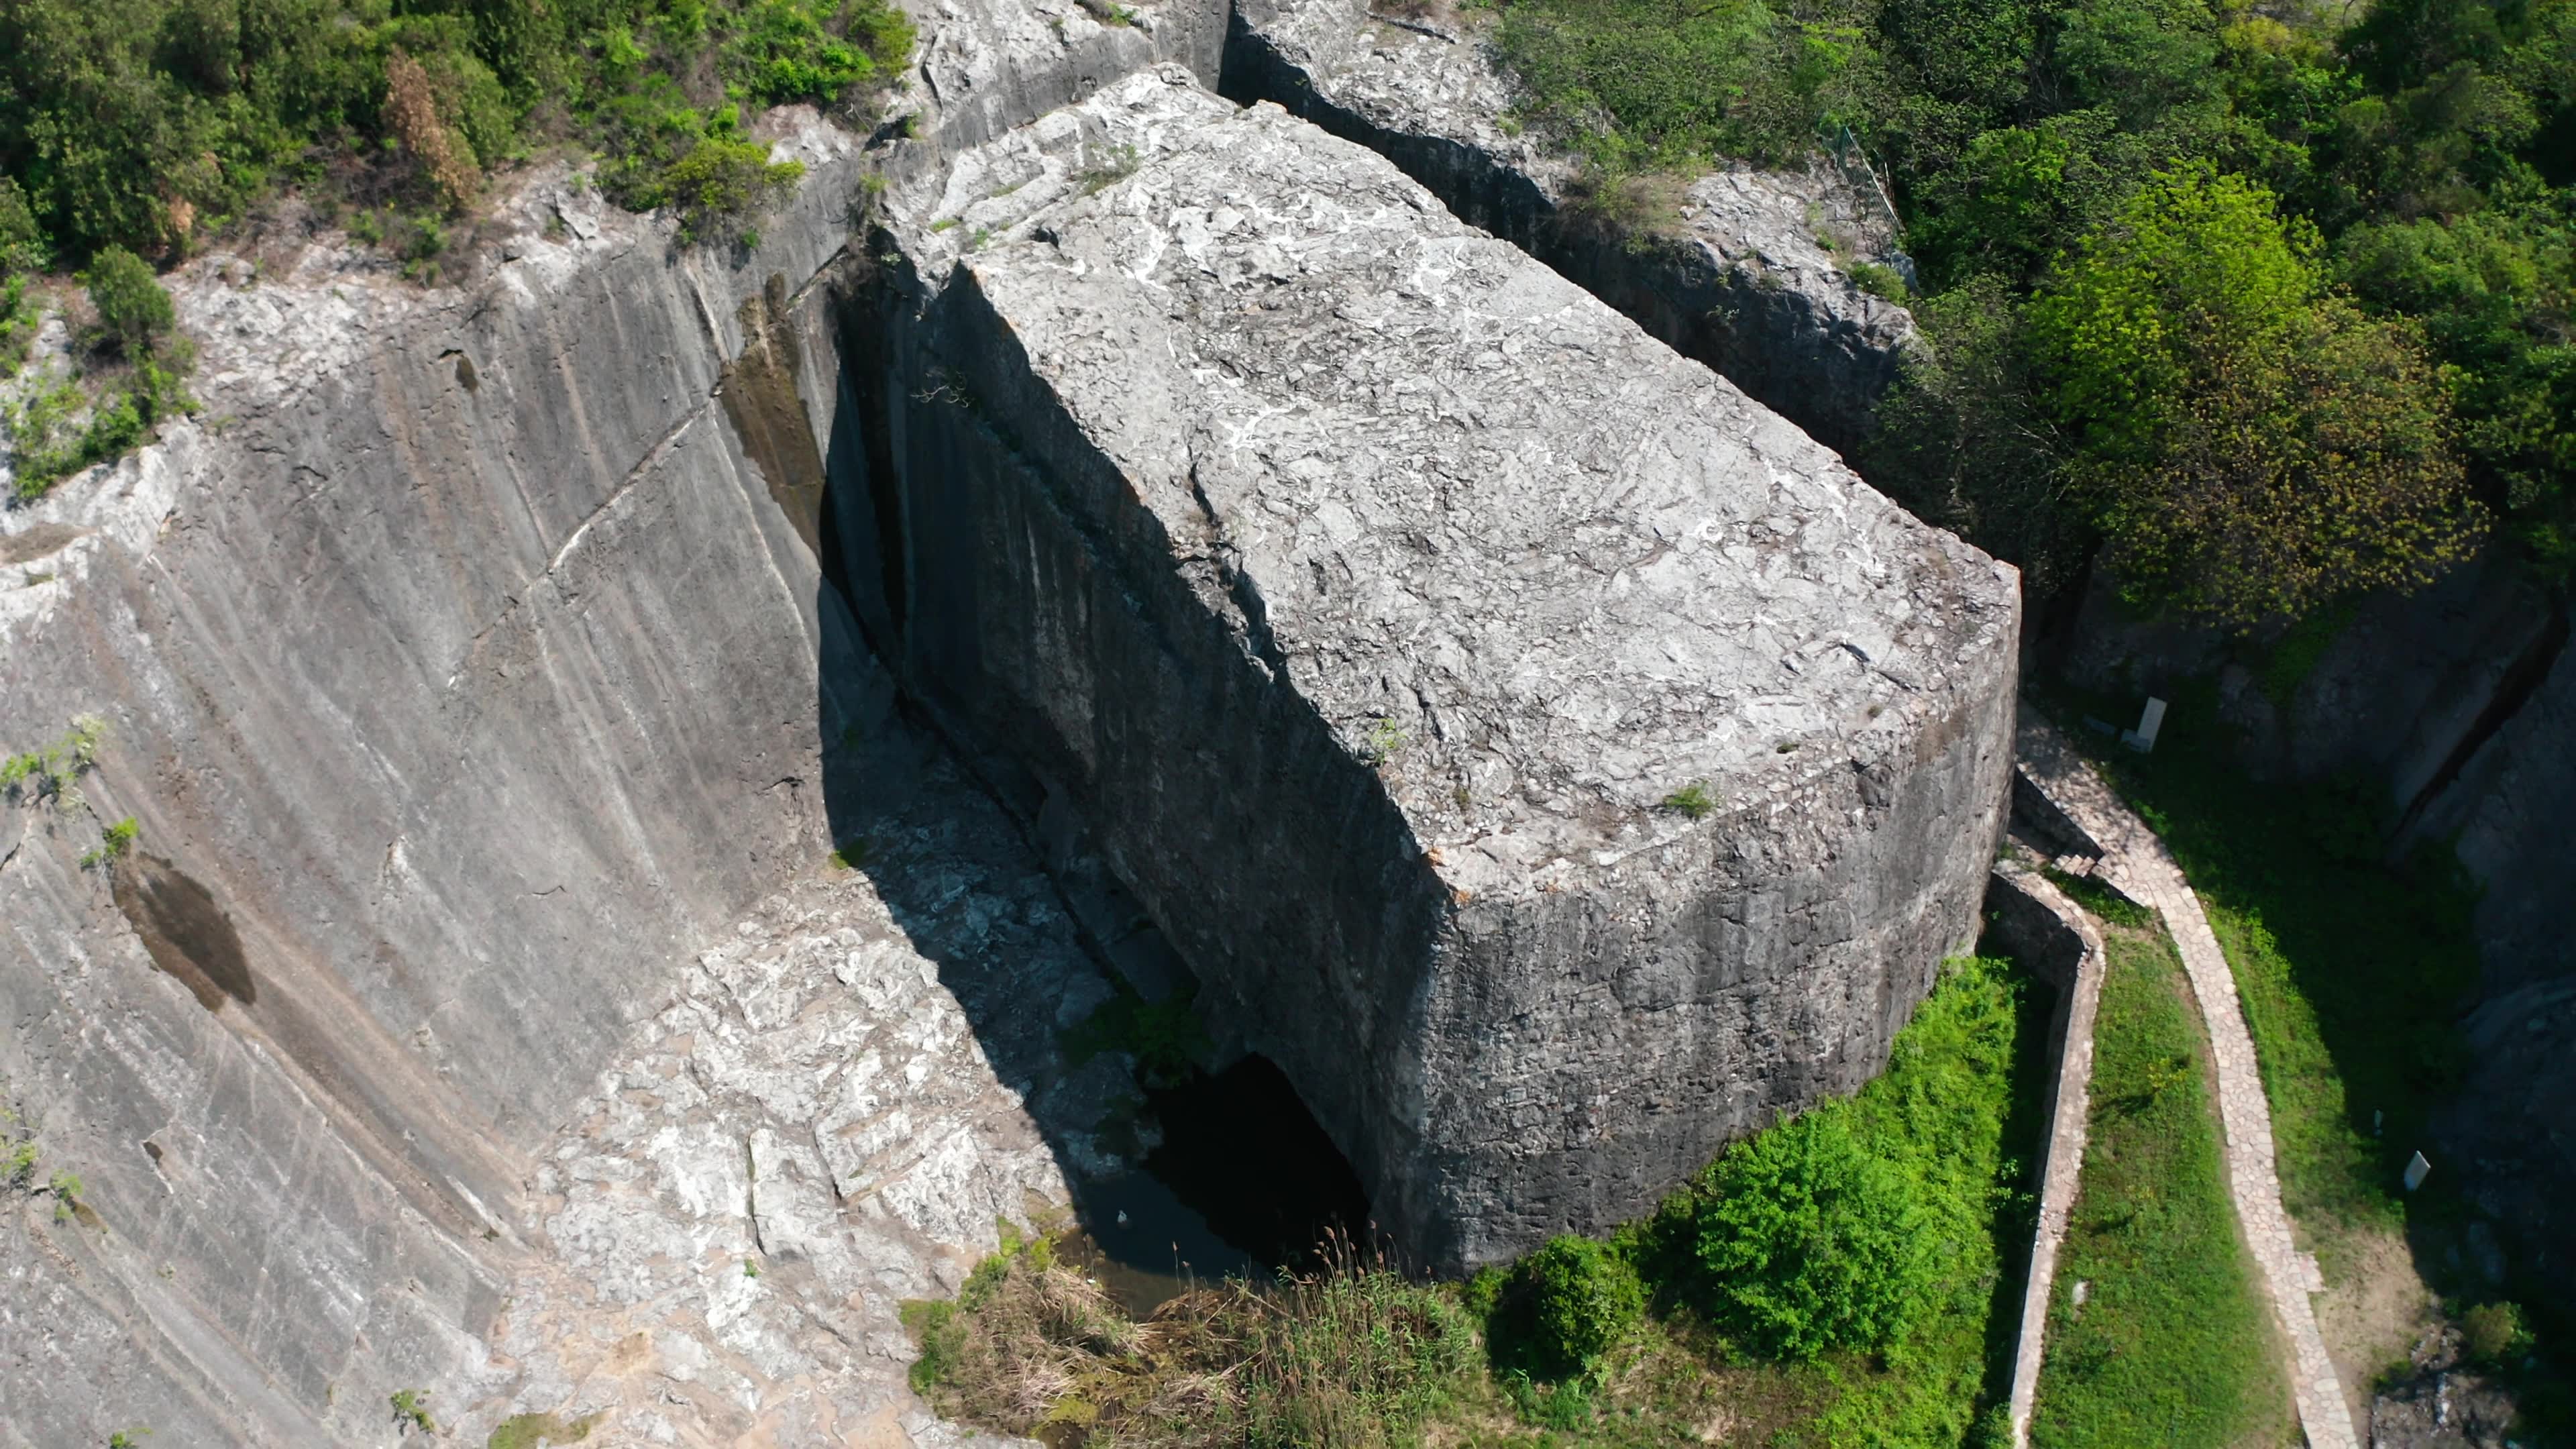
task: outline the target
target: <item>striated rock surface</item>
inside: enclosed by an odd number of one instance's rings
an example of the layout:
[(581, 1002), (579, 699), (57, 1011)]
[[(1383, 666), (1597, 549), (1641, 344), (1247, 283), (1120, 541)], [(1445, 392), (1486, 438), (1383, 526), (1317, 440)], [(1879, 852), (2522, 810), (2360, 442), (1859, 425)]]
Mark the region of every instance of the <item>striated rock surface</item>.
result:
[(1240, 0), (1226, 57), (1224, 92), (1240, 101), (1268, 100), (1389, 158), (1467, 220), (1527, 249), (1679, 351), (1698, 359), (1832, 448), (1856, 449), (1915, 332), (1907, 310), (1856, 285), (1850, 266), (1861, 259), (1911, 277), (1911, 264), (1897, 249), (1896, 218), (1866, 167), (1843, 168), (1821, 157), (1804, 172), (1726, 170), (1640, 203), (1636, 216), (1585, 210), (1579, 167), (1553, 146), (1509, 120), (1514, 98), (1476, 24), (1456, 15), (1430, 23), (1398, 20), (1373, 11), (1366, 0)]
[(2012, 571), (1898, 511), (1798, 430), (1516, 249), (1465, 226), (1385, 160), (1265, 106), (1234, 113), (1170, 74), (1139, 76), (1081, 106), (972, 231), (956, 270), (896, 330), (895, 370), (932, 383), (888, 402), (893, 449), (858, 505), (882, 530), (850, 572), (870, 575), (899, 672), (1036, 812), (1073, 812), (1205, 984), (1219, 1025), (1282, 1065), (1371, 1186), (1379, 1219), (1434, 1265), (1469, 1266), (1639, 1213), (1734, 1135), (1873, 1074), (1943, 955), (1970, 942), (2005, 796), (2018, 605)]
[[(1373, 1178), (1388, 1222), (1454, 1265), (1633, 1211), (1730, 1133), (1873, 1072), (1943, 949), (1966, 940), (2001, 801), (2015, 610), (2009, 574), (1891, 509), (1796, 430), (1359, 152), (1271, 110), (1240, 115), (1203, 92), (1224, 10), (1215, 0), (1141, 0), (1123, 25), (1074, 0), (942, 0), (891, 125), (859, 137), (792, 110), (763, 123), (808, 176), (747, 256), (694, 252), (555, 175), (500, 201), (510, 239), (467, 287), (420, 290), (329, 246), (264, 271), (202, 263), (177, 284), (206, 411), (139, 455), (0, 515), (0, 751), (45, 747), (87, 717), (105, 730), (73, 800), (22, 790), (0, 807), (0, 1091), (42, 1168), (0, 1189), (0, 1445), (94, 1442), (145, 1424), (170, 1445), (388, 1443), (397, 1390), (474, 1442), (521, 1414), (596, 1421), (611, 1443), (945, 1443), (904, 1387), (896, 1301), (949, 1286), (1010, 1217), (1052, 1210), (1142, 1146), (1112, 1057), (1070, 1071), (1055, 1036), (1111, 993), (1095, 957), (1139, 977), (1195, 964), (1235, 1045), (1274, 1054)], [(893, 702), (898, 682), (971, 749), (972, 775)], [(82, 860), (128, 815), (140, 843), (111, 866)], [(1656, 808), (1694, 785), (1715, 804), (1704, 819)]]
[[(690, 962), (757, 900), (820, 868), (833, 840), (922, 764), (834, 773), (895, 724), (812, 546), (839, 391), (821, 304), (874, 170), (908, 177), (1198, 39), (1201, 63), (1222, 8), (1196, 0), (1139, 5), (1144, 25), (1104, 25), (1077, 4), (953, 0), (929, 14), (908, 107), (920, 140), (868, 140), (785, 111), (765, 124), (808, 176), (747, 257), (675, 249), (668, 221), (626, 216), (542, 176), (500, 204), (516, 234), (471, 289), (421, 290), (327, 246), (239, 287), (211, 260), (176, 281), (205, 411), (150, 449), (0, 518), (0, 752), (44, 747), (84, 715), (106, 726), (76, 809), (22, 794), (0, 803), (0, 1089), (49, 1174), (81, 1177), (83, 1212), (57, 1222), (51, 1193), (0, 1190), (0, 1444), (92, 1443), (143, 1424), (169, 1445), (387, 1443), (389, 1394), (422, 1389), (440, 1420), (557, 1408), (504, 1307), (546, 1263), (600, 1269), (611, 1247), (557, 1242), (580, 1189), (536, 1187), (537, 1163), (638, 1032), (650, 1038)], [(968, 1135), (936, 1166), (942, 1180), (975, 1185), (907, 1231), (968, 1255), (993, 1242), (988, 1207), (1050, 1180), (1017, 1144)], [(972, 1053), (916, 1057), (937, 1090), (895, 1092), (926, 1142), (1016, 1095)], [(802, 1369), (700, 1422), (669, 1410), (679, 1442), (732, 1441)], [(861, 1315), (882, 1354), (889, 1301), (940, 1258), (892, 1256)], [(689, 1198), (675, 1175), (658, 1208), (735, 1233), (749, 1205)], [(80, 865), (108, 821), (137, 819), (139, 852), (109, 872)]]

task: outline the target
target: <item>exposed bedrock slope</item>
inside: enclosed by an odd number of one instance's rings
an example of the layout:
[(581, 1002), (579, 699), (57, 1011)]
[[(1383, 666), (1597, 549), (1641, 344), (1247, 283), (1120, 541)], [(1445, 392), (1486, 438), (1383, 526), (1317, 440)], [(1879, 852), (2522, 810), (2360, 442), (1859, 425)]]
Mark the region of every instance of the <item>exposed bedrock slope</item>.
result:
[(1897, 247), (1895, 218), (1871, 177), (1818, 159), (1805, 173), (1731, 169), (1692, 181), (1673, 199), (1679, 213), (1617, 220), (1579, 205), (1580, 168), (1541, 137), (1507, 126), (1513, 92), (1476, 32), (1388, 23), (1363, 0), (1238, 0), (1225, 57), (1224, 92), (1238, 101), (1268, 100), (1385, 156), (1440, 197), (1458, 216), (1530, 251), (1679, 351), (1706, 364), (1826, 444), (1848, 453), (1858, 446), (1916, 331), (1907, 309), (1859, 288), (1849, 269), (1854, 257), (1911, 271)]
[[(434, 1389), (442, 1417), (516, 1372), (482, 1340), (516, 1274), (554, 1253), (526, 1191), (533, 1163), (633, 1030), (668, 1003), (687, 957), (826, 850), (826, 745), (883, 719), (833, 696), (872, 667), (822, 613), (808, 507), (837, 394), (817, 279), (849, 236), (864, 173), (934, 171), (954, 154), (1190, 43), (1205, 68), (1220, 5), (1166, 0), (1134, 27), (978, 0), (926, 14), (914, 139), (877, 144), (782, 112), (785, 144), (809, 175), (747, 257), (674, 250), (667, 227), (541, 182), (508, 203), (521, 235), (474, 291), (417, 291), (319, 253), (287, 277), (234, 290), (203, 267), (179, 285), (183, 321), (203, 345), (202, 416), (124, 464), (65, 484), (38, 507), (0, 515), (0, 748), (35, 748), (89, 714), (108, 728), (82, 811), (0, 803), (0, 1074), (51, 1169), (77, 1171), (95, 1208), (82, 1231), (56, 1231), (48, 1200), (1, 1193), (0, 1443), (80, 1443), (148, 1423), (166, 1444), (376, 1442), (392, 1388)], [(106, 820), (138, 819), (142, 852), (107, 880), (77, 862)]]
[(1873, 1074), (1944, 953), (1968, 944), (2004, 804), (2019, 599), (2012, 571), (1895, 509), (1805, 435), (1518, 250), (1464, 225), (1385, 160), (1266, 106), (1235, 113), (1169, 72), (1122, 83), (991, 158), (981, 194), (954, 185), (914, 255), (935, 270), (942, 242), (964, 253), (935, 289), (895, 281), (859, 310), (909, 388), (867, 387), (882, 414), (868, 497), (835, 505), (896, 669), (1032, 813), (1074, 813), (1206, 985), (1219, 1026), (1280, 1063), (1368, 1181), (1381, 1222), (1436, 1266), (1473, 1265), (1639, 1213), (1735, 1134)]

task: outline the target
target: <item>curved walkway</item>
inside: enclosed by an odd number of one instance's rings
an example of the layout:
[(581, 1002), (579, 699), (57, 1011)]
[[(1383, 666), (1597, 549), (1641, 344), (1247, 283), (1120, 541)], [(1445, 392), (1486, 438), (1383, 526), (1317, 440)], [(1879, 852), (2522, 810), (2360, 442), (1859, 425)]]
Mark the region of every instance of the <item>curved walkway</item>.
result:
[(2124, 894), (2160, 913), (2181, 956), (2206, 1025), (2217, 1075), (2230, 1189), (2240, 1221), (2293, 1354), (2292, 1379), (2301, 1424), (2311, 1449), (2358, 1449), (2359, 1442), (2337, 1374), (2323, 1343), (2310, 1295), (2323, 1287), (2312, 1258), (2297, 1251), (2277, 1179), (2268, 1104), (2232, 974), (2197, 897), (2165, 846), (2054, 728), (2025, 710), (2020, 724), (2017, 755), (2022, 778), (2067, 818), (2064, 822), (2099, 848), (2096, 872)]

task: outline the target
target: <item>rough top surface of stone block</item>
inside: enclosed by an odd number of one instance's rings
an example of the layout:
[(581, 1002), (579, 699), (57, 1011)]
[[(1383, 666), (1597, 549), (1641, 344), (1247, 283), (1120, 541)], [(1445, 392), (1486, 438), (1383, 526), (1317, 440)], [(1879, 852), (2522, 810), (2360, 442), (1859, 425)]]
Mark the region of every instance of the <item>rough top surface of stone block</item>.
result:
[[(1948, 687), (1965, 664), (2012, 647), (2013, 572), (1897, 509), (1801, 432), (1514, 248), (1460, 223), (1389, 163), (1265, 106), (1234, 113), (1164, 77), (1140, 76), (1085, 107), (1160, 147), (1113, 184), (1041, 206), (963, 262), (1064, 408), (1119, 467), (1181, 554), (1205, 552), (1227, 572), (1260, 652), (1356, 751), (1376, 758), (1425, 847), (1443, 848), (1452, 883), (1480, 892), (1546, 888), (1550, 866), (1600, 864), (1692, 825), (1658, 805), (1693, 784), (1730, 813), (1810, 773), (1875, 761), (1954, 707)], [(1205, 113), (1191, 126), (1158, 123), (1171, 109)]]

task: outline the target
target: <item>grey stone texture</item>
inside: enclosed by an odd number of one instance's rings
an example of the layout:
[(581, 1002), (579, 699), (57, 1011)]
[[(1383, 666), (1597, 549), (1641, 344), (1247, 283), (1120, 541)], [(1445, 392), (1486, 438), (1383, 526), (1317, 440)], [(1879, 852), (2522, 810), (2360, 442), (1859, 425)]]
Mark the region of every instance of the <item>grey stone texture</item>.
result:
[[(1370, 1186), (1379, 1220), (1425, 1262), (1454, 1270), (1638, 1215), (1735, 1135), (1871, 1076), (1944, 955), (1970, 942), (2003, 802), (2019, 602), (2012, 571), (1902, 514), (1796, 429), (1514, 248), (1463, 225), (1385, 160), (1265, 106), (1234, 113), (1171, 75), (1145, 75), (1083, 105), (1062, 144), (1121, 164), (1058, 160), (1002, 199), (1026, 214), (968, 226), (925, 215), (911, 223), (969, 239), (946, 285), (918, 292), (895, 370), (931, 381), (895, 403), (901, 449), (859, 513), (900, 522), (885, 613), (899, 674), (1028, 799), (1068, 804), (1204, 983), (1220, 1028), (1283, 1066)], [(1663, 805), (1693, 786), (1715, 804), (1704, 820)]]
[[(465, 285), (421, 290), (352, 250), (318, 245), (259, 274), (211, 257), (175, 281), (206, 410), (139, 454), (0, 515), (0, 750), (39, 747), (95, 715), (105, 742), (69, 806), (23, 793), (0, 808), (0, 1087), (42, 1161), (87, 1183), (68, 1222), (40, 1180), (0, 1195), (0, 1446), (79, 1443), (149, 1424), (156, 1445), (389, 1444), (397, 1389), (476, 1440), (512, 1413), (607, 1414), (599, 1442), (947, 1443), (903, 1387), (896, 1300), (951, 1285), (1008, 1214), (1049, 1212), (1139, 1144), (1114, 1118), (1115, 1062), (1068, 1072), (1054, 1038), (1111, 990), (1096, 965), (1181, 949), (1234, 1042), (1287, 1063), (1427, 1257), (1455, 1266), (1634, 1211), (1737, 1131), (1873, 1073), (1941, 953), (1967, 940), (2003, 794), (2017, 606), (2010, 572), (1896, 512), (1790, 426), (1504, 245), (1471, 232), (1384, 163), (1269, 110), (1239, 115), (1192, 87), (1215, 66), (1216, 0), (1142, 0), (1122, 25), (1073, 0), (940, 0), (891, 123), (859, 136), (792, 109), (761, 125), (808, 173), (748, 255), (696, 252), (550, 171), (495, 199), (499, 253)], [(1064, 880), (1132, 886), (1116, 932)], [(80, 858), (127, 815), (140, 848), (106, 871)], [(1720, 802), (1702, 821), (1655, 808), (1692, 783)], [(858, 875), (830, 875), (825, 853), (866, 842)]]
[(1469, 222), (1517, 244), (1830, 446), (1849, 453), (1867, 436), (1872, 413), (1916, 336), (1910, 312), (1857, 286), (1850, 267), (1855, 260), (1886, 266), (1911, 280), (1912, 264), (1898, 249), (1896, 216), (1866, 165), (1818, 156), (1804, 170), (1729, 169), (1688, 182), (1674, 196), (1655, 186), (1633, 208), (1587, 209), (1581, 169), (1548, 137), (1511, 121), (1514, 92), (1483, 37), (1490, 17), (1452, 13), (1429, 23), (1398, 20), (1358, 0), (1239, 0), (1226, 59), (1224, 91), (1238, 101), (1268, 100), (1389, 158)]
[[(720, 404), (732, 361), (765, 346), (766, 417), (805, 415), (813, 452), (828, 445), (838, 379), (814, 281), (843, 252), (866, 173), (916, 174), (1210, 31), (1213, 6), (1146, 5), (1148, 26), (1103, 25), (1077, 7), (959, 1), (928, 11), (917, 81), (899, 97), (920, 140), (868, 140), (786, 111), (764, 124), (809, 175), (745, 258), (675, 249), (668, 220), (628, 217), (545, 175), (500, 199), (506, 256), (468, 289), (417, 289), (327, 246), (241, 286), (212, 258), (175, 280), (206, 411), (139, 455), (0, 515), (0, 750), (38, 747), (89, 714), (108, 728), (80, 809), (0, 802), (0, 1083), (53, 1169), (84, 1178), (89, 1216), (57, 1225), (50, 1196), (0, 1192), (0, 1445), (90, 1443), (142, 1424), (164, 1445), (390, 1443), (389, 1393), (425, 1388), (442, 1419), (512, 1388), (491, 1332), (519, 1274), (564, 1252), (528, 1185), (543, 1151), (699, 950), (759, 898), (822, 864), (834, 823), (825, 790), (832, 749), (867, 722), (850, 695), (869, 666), (846, 618), (833, 618), (806, 534)], [(145, 853), (107, 877), (77, 865), (105, 823), (134, 815)], [(992, 1229), (970, 1215), (916, 1223), (920, 1233), (971, 1251)]]

